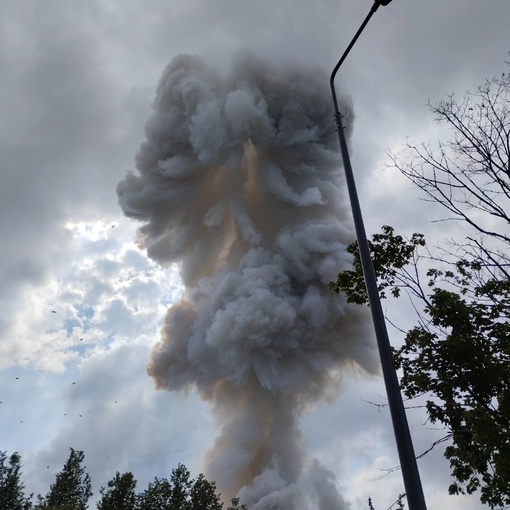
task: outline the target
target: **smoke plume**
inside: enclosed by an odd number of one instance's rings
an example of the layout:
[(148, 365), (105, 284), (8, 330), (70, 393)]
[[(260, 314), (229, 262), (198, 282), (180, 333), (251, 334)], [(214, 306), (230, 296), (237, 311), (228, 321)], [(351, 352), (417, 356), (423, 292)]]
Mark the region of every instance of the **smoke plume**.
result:
[[(319, 69), (283, 68), (244, 53), (236, 59), (226, 77), (208, 66), (197, 56), (182, 55), (174, 58), (165, 70), (157, 88), (152, 115), (146, 125), (146, 138), (137, 154), (137, 173), (129, 173), (116, 189), (125, 215), (145, 223), (139, 230), (139, 242), (151, 258), (163, 264), (179, 263), (185, 290), (181, 301), (168, 309), (160, 340), (154, 347), (147, 371), (159, 387), (174, 391), (194, 386), (205, 400), (210, 401), (220, 432), (206, 458), (206, 475), (215, 480), (225, 498), (238, 494), (251, 510), (346, 509), (332, 474), (305, 454), (300, 435), (299, 418), (315, 404), (335, 394), (344, 375), (360, 368), (375, 372), (374, 354), (364, 310), (346, 304), (344, 299), (326, 288), (339, 272), (351, 265), (345, 248), (354, 238), (341, 187), (342, 176), (327, 76)], [(343, 107), (349, 131), (353, 116), (348, 102)]]

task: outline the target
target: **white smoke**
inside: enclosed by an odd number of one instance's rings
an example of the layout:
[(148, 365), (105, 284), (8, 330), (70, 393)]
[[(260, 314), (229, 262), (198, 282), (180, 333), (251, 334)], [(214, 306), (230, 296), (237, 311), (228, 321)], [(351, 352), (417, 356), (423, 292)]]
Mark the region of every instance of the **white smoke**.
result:
[[(328, 290), (328, 283), (351, 264), (345, 249), (354, 236), (341, 187), (342, 177), (327, 76), (319, 69), (286, 69), (244, 53), (236, 59), (228, 76), (221, 76), (196, 56), (181, 55), (172, 60), (162, 75), (153, 105), (154, 112), (146, 125), (146, 138), (137, 156), (137, 174), (129, 173), (116, 189), (124, 214), (145, 223), (139, 230), (140, 242), (151, 258), (163, 264), (179, 262), (186, 290), (181, 302), (169, 308), (159, 342), (155, 345), (148, 368), (158, 387), (174, 391), (194, 386), (211, 404), (221, 431), (206, 459), (206, 474), (216, 481), (225, 498), (239, 494), (251, 509), (329, 510), (346, 508), (332, 474), (306, 456), (300, 439), (299, 418), (316, 403), (335, 394), (343, 376), (358, 367), (374, 372), (376, 364), (364, 310), (347, 305), (344, 298)], [(349, 129), (353, 120), (349, 103), (342, 105)]]

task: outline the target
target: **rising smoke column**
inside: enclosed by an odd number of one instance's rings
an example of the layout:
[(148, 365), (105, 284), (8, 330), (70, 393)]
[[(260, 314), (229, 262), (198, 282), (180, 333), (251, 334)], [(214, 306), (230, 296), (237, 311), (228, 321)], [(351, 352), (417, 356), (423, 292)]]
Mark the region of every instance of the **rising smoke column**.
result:
[[(374, 353), (364, 311), (349, 304), (326, 288), (339, 272), (351, 265), (345, 248), (354, 238), (341, 187), (342, 176), (327, 76), (316, 69), (284, 68), (261, 61), (249, 53), (237, 57), (228, 76), (220, 75), (195, 56), (179, 55), (167, 66), (158, 85), (152, 115), (146, 125), (146, 138), (137, 155), (137, 173), (129, 173), (116, 189), (125, 215), (145, 223), (139, 230), (139, 242), (151, 258), (163, 264), (179, 262), (185, 290), (181, 302), (169, 308), (159, 342), (155, 345), (147, 371), (158, 387), (175, 391), (194, 386), (205, 400), (210, 401), (221, 432), (206, 457), (206, 475), (215, 480), (225, 498), (239, 494), (250, 509), (327, 510), (346, 508), (332, 474), (318, 463), (307, 458), (300, 439), (299, 418), (315, 404), (335, 394), (343, 374), (359, 367), (375, 372)], [(342, 105), (350, 127), (352, 116), (349, 104)]]

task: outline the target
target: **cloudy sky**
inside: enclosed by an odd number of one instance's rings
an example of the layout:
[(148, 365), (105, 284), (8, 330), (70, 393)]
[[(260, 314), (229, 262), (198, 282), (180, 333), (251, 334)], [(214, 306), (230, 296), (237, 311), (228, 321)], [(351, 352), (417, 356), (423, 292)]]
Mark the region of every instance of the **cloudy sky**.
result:
[[(240, 50), (249, 49), (260, 59), (283, 66), (316, 66), (330, 71), (371, 7), (371, 0), (321, 0), (316, 2), (216, 0), (161, 1), (119, 0), (0, 0), (0, 158), (0, 240), (0, 421), (1, 449), (23, 454), (25, 479), (30, 492), (45, 492), (68, 454), (68, 447), (84, 450), (96, 493), (117, 471), (133, 470), (142, 489), (154, 476), (164, 476), (181, 461), (196, 475), (204, 469), (204, 457), (219, 433), (210, 406), (194, 390), (158, 391), (146, 370), (152, 347), (158, 340), (167, 308), (180, 300), (183, 290), (178, 266), (150, 260), (136, 242), (137, 223), (122, 214), (115, 187), (134, 166), (159, 79), (168, 63), (180, 53), (199, 55), (221, 75), (227, 73)], [(430, 222), (441, 213), (416, 203), (416, 191), (395, 172), (385, 168), (387, 149), (397, 150), (408, 136), (415, 140), (433, 139), (440, 135), (424, 104), (455, 92), (460, 95), (504, 69), (510, 47), (508, 35), (510, 4), (507, 0), (430, 0), (426, 2), (396, 0), (375, 15), (338, 76), (338, 89), (350, 97), (355, 115), (351, 147), (368, 233), (388, 223), (405, 232), (424, 231), (438, 241), (448, 233), (435, 230)], [(335, 474), (341, 495), (354, 508), (364, 508), (370, 495), (378, 510), (388, 508), (403, 490), (399, 471), (380, 478), (397, 463), (388, 412), (364, 401), (385, 402), (381, 378), (361, 372), (346, 377), (334, 398), (302, 416), (303, 445), (310, 457)], [(479, 509), (476, 498), (448, 498), (448, 467), (438, 451), (419, 461), (429, 508)], [(418, 454), (442, 433), (427, 428), (419, 412), (408, 415)]]

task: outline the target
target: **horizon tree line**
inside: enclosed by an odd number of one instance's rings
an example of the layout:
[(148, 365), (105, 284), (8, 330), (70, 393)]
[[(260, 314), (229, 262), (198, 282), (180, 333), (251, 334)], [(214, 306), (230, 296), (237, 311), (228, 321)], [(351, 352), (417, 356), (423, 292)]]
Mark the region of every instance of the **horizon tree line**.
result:
[[(97, 510), (223, 510), (224, 506), (214, 481), (208, 481), (202, 473), (194, 479), (188, 469), (182, 463), (172, 470), (168, 478), (155, 477), (144, 490), (136, 491), (137, 481), (131, 471), (120, 474), (118, 470), (110, 481), (99, 490), (99, 498), (95, 505)], [(61, 471), (57, 473), (54, 481), (45, 495), (38, 494), (35, 498), (33, 493), (27, 495), (22, 477), (22, 470), (21, 456), (17, 451), (8, 456), (7, 452), (0, 452), (0, 510), (88, 510), (89, 500), (93, 495), (91, 478), (83, 464), (85, 459), (84, 452), (70, 448), (70, 453)], [(240, 504), (239, 499), (234, 498), (225, 510), (246, 510), (246, 506)]]

